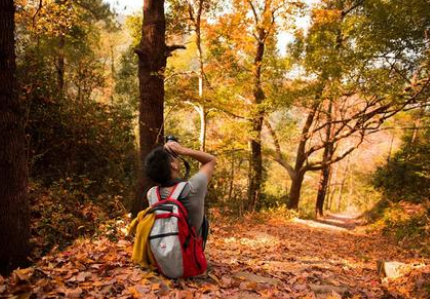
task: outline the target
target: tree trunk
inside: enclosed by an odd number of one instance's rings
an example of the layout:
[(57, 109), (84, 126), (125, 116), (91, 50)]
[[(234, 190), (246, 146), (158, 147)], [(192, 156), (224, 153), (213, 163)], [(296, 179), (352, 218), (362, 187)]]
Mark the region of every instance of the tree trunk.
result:
[(316, 204), (315, 213), (316, 217), (322, 217), (323, 215), (323, 209), (326, 196), (328, 187), (331, 168), (331, 166), (329, 165), (325, 165), (321, 171), (319, 184), (318, 188), (318, 192)]
[(30, 215), (27, 197), (28, 171), (25, 135), (25, 105), (20, 101), (16, 91), (17, 90), (14, 34), (14, 15), (15, 9), (13, 0), (0, 0), (0, 122), (0, 138), (1, 142), (0, 153), (0, 268), (1, 275), (8, 275), (14, 268), (26, 265), (29, 248), (30, 225), (29, 220)]
[(250, 211), (256, 210), (255, 208), (260, 199), (261, 193), (262, 171), (262, 162), (261, 139), (262, 117), (254, 119), (253, 128), (253, 134), (257, 134), (256, 138), (255, 138), (250, 141), (251, 153), (250, 167), (249, 174), (248, 199), (249, 205), (248, 207)]
[[(199, 97), (201, 102), (199, 114), (200, 116), (200, 150), (205, 152), (206, 138), (206, 128), (207, 120), (206, 116), (207, 116), (205, 107), (204, 86), (204, 64), (203, 62), (201, 40), (200, 24), (199, 22), (197, 27), (196, 32), (197, 38), (196, 36), (197, 51), (199, 62)], [(200, 20), (200, 17), (197, 19)]]
[(288, 208), (291, 209), (298, 209), (299, 202), (300, 198), (302, 185), (304, 180), (304, 172), (299, 172), (292, 180), (289, 196)]
[(199, 112), (201, 122), (200, 125), (200, 149), (201, 151), (205, 151), (206, 143), (206, 138), (207, 120), (207, 113), (204, 106), (202, 105)]
[(200, 135), (199, 139), (200, 143), (200, 150), (205, 152), (206, 142), (206, 131), (207, 123), (206, 100), (204, 94), (204, 81), (205, 77), (204, 68), (203, 54), (201, 32), (201, 16), (202, 18), (204, 0), (199, 0), (197, 10), (195, 17), (193, 13), (194, 9), (191, 3), (189, 3), (189, 8), (191, 12), (191, 16), (190, 16), (194, 23), (196, 36), (196, 41), (197, 55), (199, 63), (198, 82), (198, 86), (199, 88), (198, 93), (200, 101), (200, 104), (197, 110), (199, 114), (200, 118)]
[(231, 163), (230, 180), (229, 185), (228, 198), (228, 202), (231, 202), (232, 200), (232, 196), (234, 184), (235, 174), (235, 154), (233, 150), (232, 152)]
[(338, 186), (337, 180), (339, 168), (339, 165), (337, 164), (334, 165), (330, 172), (329, 180), (329, 184), (327, 194), (326, 196), (327, 198), (326, 210), (332, 211), (333, 200), (336, 192), (337, 184)]
[(340, 211), (342, 196), (343, 190), (345, 185), (349, 170), (350, 164), (350, 160), (351, 156), (349, 155), (347, 160), (347, 164), (346, 164), (342, 180), (340, 185), (339, 192), (337, 199), (337, 211)]
[(262, 174), (263, 170), (262, 159), (261, 133), (263, 121), (263, 112), (260, 107), (260, 104), (265, 100), (265, 95), (261, 86), (261, 69), (265, 46), (264, 42), (265, 32), (261, 27), (259, 30), (259, 38), (257, 42), (257, 49), (254, 64), (255, 69), (254, 78), (254, 99), (257, 110), (252, 122), (252, 139), (250, 140), (251, 154), (248, 187), (248, 194), (249, 210), (253, 211), (260, 200), (261, 192)]
[(333, 154), (333, 144), (334, 143), (330, 142), (332, 136), (331, 135), (332, 127), (331, 123), (332, 119), (332, 102), (333, 101), (329, 100), (329, 104), (327, 112), (327, 122), (328, 124), (326, 130), (326, 137), (325, 141), (327, 144), (324, 149), (322, 161), (322, 167), (318, 189), (318, 193), (316, 203), (315, 213), (316, 217), (323, 216), (323, 209), (328, 187), (331, 167), (328, 163), (330, 161)]
[(300, 192), (306, 170), (304, 166), (306, 159), (306, 144), (309, 138), (308, 134), (314, 119), (316, 113), (320, 105), (319, 101), (316, 101), (313, 105), (308, 115), (302, 130), (301, 137), (297, 151), (295, 165), (294, 167), (295, 177), (292, 177), (292, 184), (290, 190), (289, 196), (289, 200), (287, 206), (290, 209), (298, 209), (298, 206), (300, 198)]
[(168, 51), (165, 42), (165, 25), (164, 0), (144, 0), (143, 15), (142, 38), (136, 53), (139, 57), (138, 70), (140, 99), (139, 131), (140, 133), (139, 178), (137, 194), (132, 209), (132, 213), (136, 214), (148, 205), (146, 198), (146, 192), (151, 183), (144, 175), (144, 161), (149, 152), (155, 147), (163, 143), (164, 133), (163, 127), (164, 117), (163, 113), (164, 103), (164, 71), (166, 66)]
[(60, 34), (58, 47), (57, 68), (57, 81), (58, 87), (57, 85), (59, 97), (62, 97), (64, 92), (64, 84), (65, 64), (64, 50), (65, 44), (65, 36)]

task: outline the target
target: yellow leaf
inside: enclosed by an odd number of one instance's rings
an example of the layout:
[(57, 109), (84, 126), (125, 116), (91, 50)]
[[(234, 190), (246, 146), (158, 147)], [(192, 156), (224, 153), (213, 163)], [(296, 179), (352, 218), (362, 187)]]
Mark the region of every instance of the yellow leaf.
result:
[(13, 272), (13, 274), (16, 280), (19, 281), (25, 281), (29, 279), (32, 275), (34, 271), (34, 269), (32, 268), (28, 268), (24, 269), (19, 269)]

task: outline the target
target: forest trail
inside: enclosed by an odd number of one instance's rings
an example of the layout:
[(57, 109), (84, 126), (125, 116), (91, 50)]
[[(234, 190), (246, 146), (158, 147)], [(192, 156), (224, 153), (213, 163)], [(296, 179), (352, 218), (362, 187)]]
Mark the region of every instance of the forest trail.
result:
[(353, 218), (342, 215), (331, 215), (320, 221), (296, 219), (287, 220), (249, 216), (239, 221), (233, 221), (218, 217), (212, 218), (212, 228), (207, 247), (209, 269), (207, 274), (193, 279), (168, 280), (151, 272), (144, 271), (130, 262), (131, 242), (127, 237), (113, 242), (104, 237), (94, 240), (80, 240), (63, 252), (52, 253), (39, 262), (36, 267), (16, 271), (10, 280), (0, 279), (0, 298), (8, 298), (5, 294), (35, 294), (34, 298), (245, 298), (425, 298), (419, 291), (429, 286), (424, 278), (429, 278), (430, 268), (425, 266), (423, 276), (413, 278), (411, 273), (405, 276), (413, 279), (413, 284), (408, 279), (398, 284), (390, 284), (380, 277), (377, 270), (377, 260), (390, 260), (413, 264), (429, 264), (428, 260), (414, 258), (412, 253), (403, 250), (378, 233), (369, 233)]
[[(331, 215), (321, 220), (304, 220), (296, 218), (290, 221), (272, 220), (266, 223), (253, 225), (239, 224), (231, 226), (220, 226), (214, 229), (214, 236), (210, 244), (210, 260), (218, 261), (213, 271), (215, 275), (221, 277), (229, 272), (243, 271), (273, 278), (283, 288), (266, 290), (268, 297), (297, 298), (342, 298), (346, 297), (369, 298), (382, 298), (386, 292), (377, 269), (377, 261), (397, 261), (410, 264), (425, 262), (413, 257), (412, 253), (405, 252), (386, 238), (377, 233), (371, 234), (366, 232), (366, 228), (359, 226), (361, 221), (349, 215)], [(246, 289), (242, 283), (238, 289)], [(260, 291), (260, 295), (266, 294)]]

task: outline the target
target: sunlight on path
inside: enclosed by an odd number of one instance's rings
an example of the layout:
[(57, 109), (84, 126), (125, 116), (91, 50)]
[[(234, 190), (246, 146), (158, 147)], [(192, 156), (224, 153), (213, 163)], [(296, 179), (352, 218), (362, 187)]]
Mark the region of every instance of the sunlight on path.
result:
[(295, 218), (291, 221), (294, 223), (300, 224), (311, 227), (316, 228), (326, 229), (330, 230), (349, 231), (346, 228), (329, 224), (324, 223), (311, 220), (304, 220), (299, 218)]

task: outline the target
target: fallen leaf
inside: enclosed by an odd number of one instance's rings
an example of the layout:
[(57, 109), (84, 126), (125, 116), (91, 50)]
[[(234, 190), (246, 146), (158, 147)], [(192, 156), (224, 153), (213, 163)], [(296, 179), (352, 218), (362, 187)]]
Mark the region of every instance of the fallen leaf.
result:
[(21, 281), (25, 281), (29, 280), (31, 276), (32, 276), (34, 272), (34, 268), (27, 268), (25, 269), (19, 269), (14, 271), (13, 274), (14, 278), (17, 282)]
[(71, 289), (66, 290), (66, 294), (65, 292), (66, 297), (71, 298), (79, 298), (83, 291), (82, 290), (80, 287), (78, 287), (75, 289), (69, 290)]

